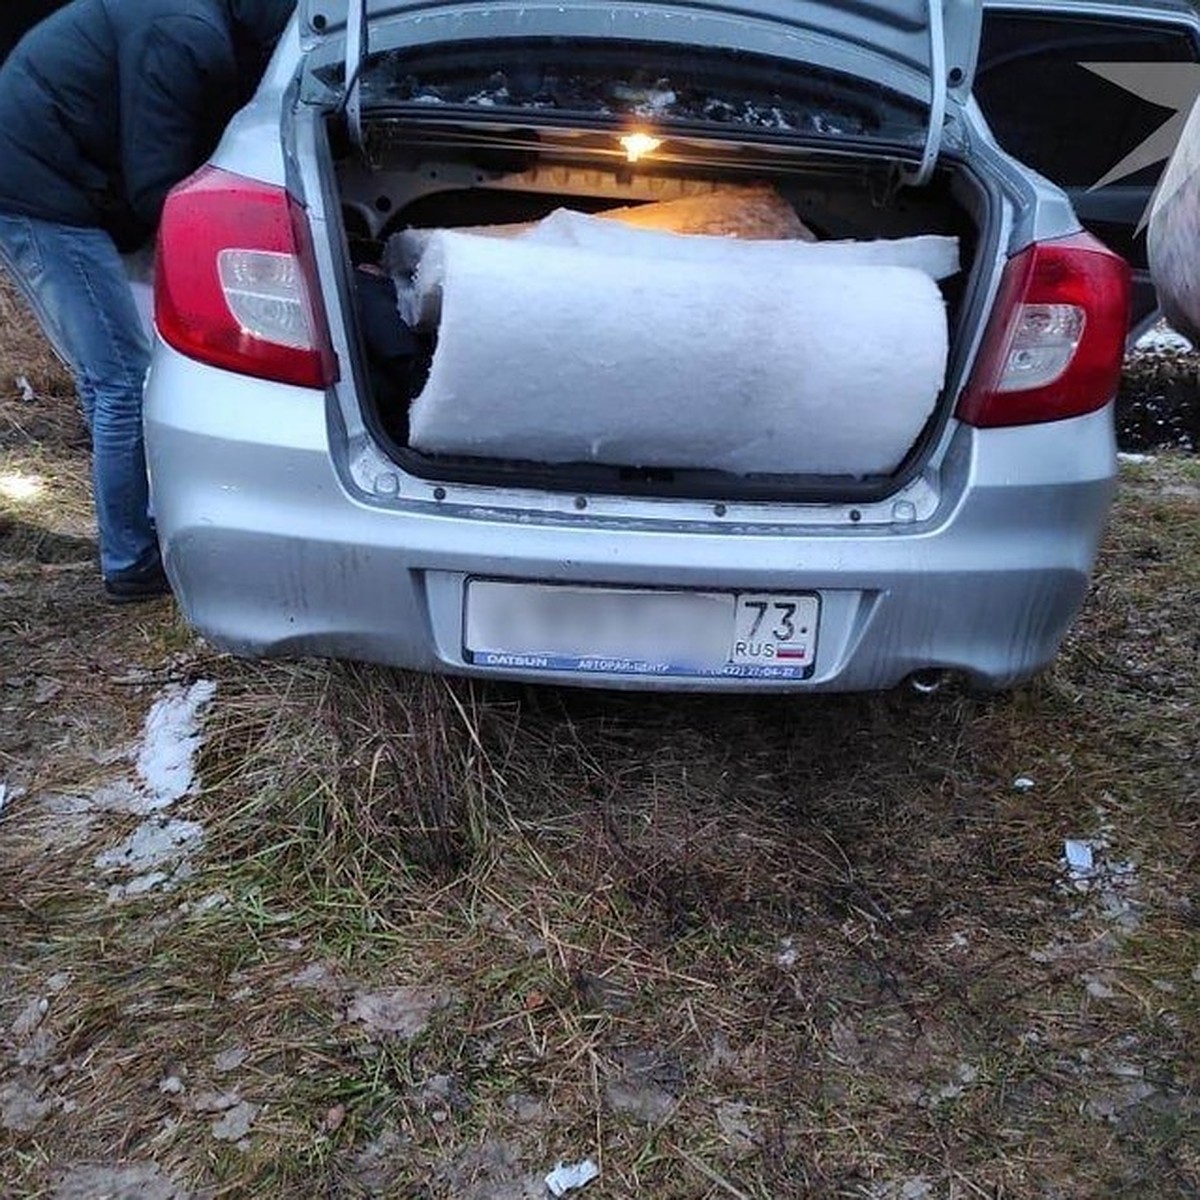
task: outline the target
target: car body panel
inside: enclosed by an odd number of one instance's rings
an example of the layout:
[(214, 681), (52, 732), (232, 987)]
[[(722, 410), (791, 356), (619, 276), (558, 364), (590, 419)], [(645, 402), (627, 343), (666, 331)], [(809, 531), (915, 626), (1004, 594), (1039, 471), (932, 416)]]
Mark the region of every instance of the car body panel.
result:
[[(331, 413), (319, 393), (212, 371), (204, 404), (193, 399), (195, 363), (161, 347), (156, 354), (146, 412), (151, 471), (168, 572), (192, 623), (217, 644), (250, 655), (329, 653), (418, 669), (562, 683), (703, 690), (854, 690), (892, 687), (913, 672), (939, 667), (962, 672), (982, 686), (1003, 687), (1043, 667), (1053, 655), (1082, 599), (1111, 498), (1114, 448), (1110, 410), (1065, 422), (1048, 437), (1044, 426), (982, 431), (959, 425), (943, 465), (943, 500), (932, 517), (904, 528), (780, 529), (766, 505), (755, 523), (644, 521), (639, 525), (598, 525), (584, 515), (483, 512), (448, 500), (373, 509), (346, 491), (329, 455)], [(464, 661), (460, 641), (463, 579), (474, 575), (505, 579), (736, 591), (818, 592), (824, 609), (812, 680), (674, 679), (482, 668)]]

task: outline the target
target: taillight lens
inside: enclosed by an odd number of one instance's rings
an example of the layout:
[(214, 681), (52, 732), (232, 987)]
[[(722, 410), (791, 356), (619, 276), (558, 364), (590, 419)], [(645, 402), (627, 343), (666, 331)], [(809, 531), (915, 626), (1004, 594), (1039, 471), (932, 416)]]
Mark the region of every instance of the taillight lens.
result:
[(972, 425), (989, 427), (1019, 425), (1060, 420), (1098, 410), (1114, 397), (1119, 382), (1129, 318), (1130, 272), (1127, 263), (1087, 233), (1035, 244), (1015, 257), (1006, 266), (997, 299), (972, 377), (958, 405), (957, 416)]
[(155, 321), (162, 339), (184, 355), (234, 372), (312, 388), (325, 388), (338, 377), (317, 282), (310, 233), (303, 208), (284, 190), (208, 166), (174, 189), (167, 198), (159, 231), (155, 289)]

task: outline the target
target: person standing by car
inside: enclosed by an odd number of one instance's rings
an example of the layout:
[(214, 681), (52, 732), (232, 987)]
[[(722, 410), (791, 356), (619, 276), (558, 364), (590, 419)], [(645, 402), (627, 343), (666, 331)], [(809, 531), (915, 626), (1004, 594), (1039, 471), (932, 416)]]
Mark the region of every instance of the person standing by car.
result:
[(74, 0), (29, 30), (0, 68), (0, 264), (23, 293), (46, 336), (72, 372), (93, 445), (93, 479), (105, 596), (115, 603), (148, 599), (169, 592), (148, 507), (148, 486), (142, 436), (142, 389), (150, 353), (120, 255), (136, 249), (153, 237), (167, 192), (204, 162), (234, 111), (251, 96), (272, 49), (290, 18), (296, 0)]

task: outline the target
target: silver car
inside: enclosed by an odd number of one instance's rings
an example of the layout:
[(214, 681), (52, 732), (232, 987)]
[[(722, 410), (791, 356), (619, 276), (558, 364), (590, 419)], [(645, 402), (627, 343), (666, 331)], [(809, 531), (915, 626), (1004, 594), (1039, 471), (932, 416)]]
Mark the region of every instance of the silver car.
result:
[[(979, 4), (964, 0), (867, 0), (863, 3), (591, 0), (303, 0), (255, 99), (234, 121), (208, 166), (171, 195), (160, 232), (154, 357), (144, 410), (153, 493), (167, 571), (187, 619), (214, 644), (244, 655), (332, 655), (462, 675), (623, 688), (833, 691), (935, 686), (952, 675), (989, 689), (1016, 684), (1050, 662), (1083, 600), (1112, 498), (1116, 468), (1113, 409), (1131, 300), (1127, 265), (1079, 221), (1129, 255), (1154, 173), (1088, 191), (1163, 115), (1080, 63), (1196, 61), (1196, 21), (1184, 4)], [(391, 233), (409, 226), (475, 226), (536, 219), (559, 206), (592, 212), (764, 177), (824, 239), (956, 235), (964, 269), (941, 284), (949, 318), (949, 366), (937, 406), (896, 468), (883, 474), (732, 473), (625, 462), (547, 462), (422, 451), (408, 442), (404, 397), (374, 369), (362, 305), (363, 273)], [(646, 167), (618, 151), (634, 120), (672, 150)]]

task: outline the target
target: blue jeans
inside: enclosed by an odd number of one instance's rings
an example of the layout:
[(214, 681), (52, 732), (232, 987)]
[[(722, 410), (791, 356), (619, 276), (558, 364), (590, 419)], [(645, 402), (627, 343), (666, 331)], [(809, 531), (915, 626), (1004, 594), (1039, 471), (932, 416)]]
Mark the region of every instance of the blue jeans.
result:
[(0, 261), (25, 296), (50, 343), (72, 373), (93, 444), (93, 483), (99, 531), (101, 569), (106, 578), (156, 563), (159, 549), (148, 511), (148, 486), (142, 427), (142, 391), (150, 353), (121, 258), (109, 235), (98, 229), (73, 227), (0, 212)]

